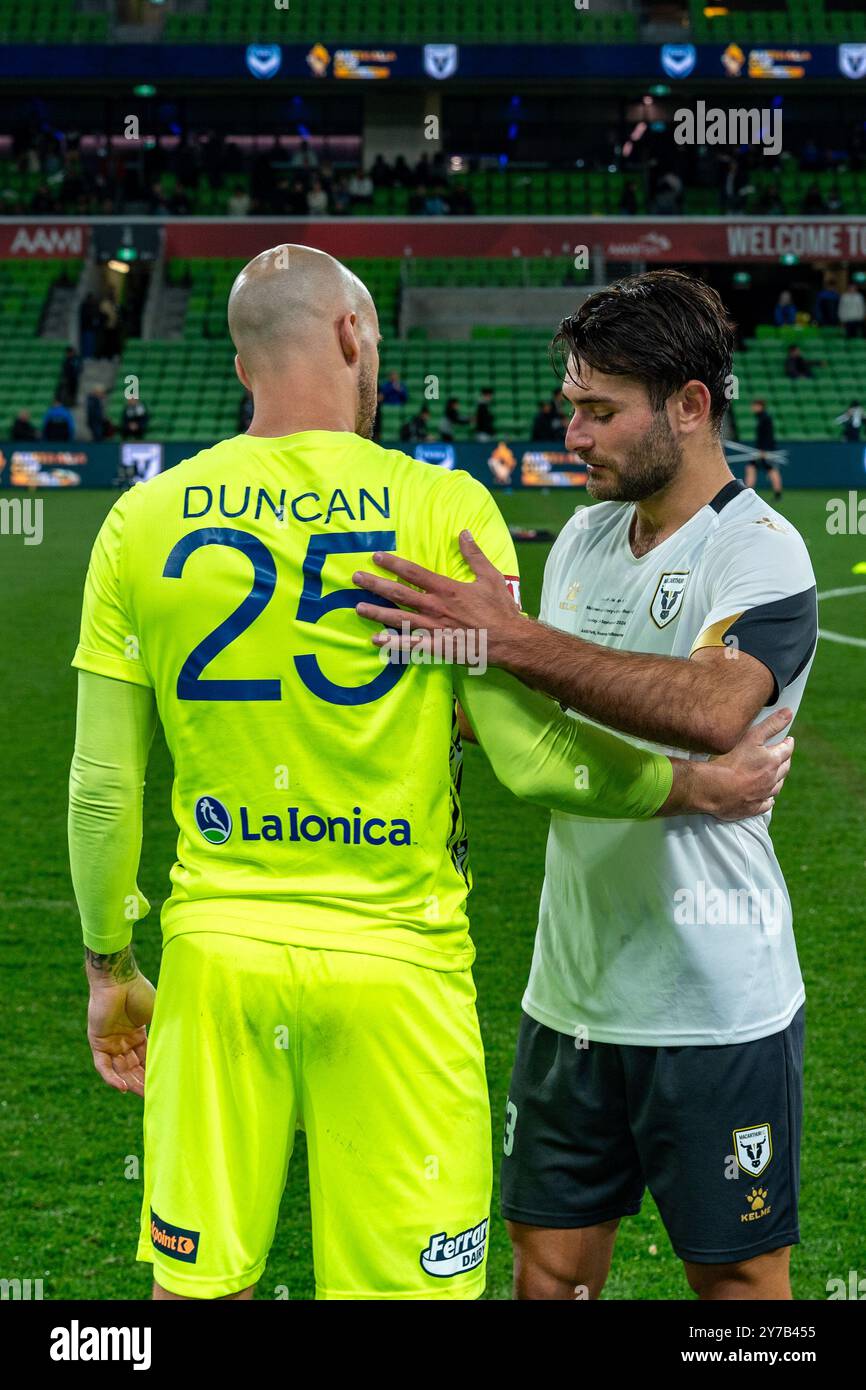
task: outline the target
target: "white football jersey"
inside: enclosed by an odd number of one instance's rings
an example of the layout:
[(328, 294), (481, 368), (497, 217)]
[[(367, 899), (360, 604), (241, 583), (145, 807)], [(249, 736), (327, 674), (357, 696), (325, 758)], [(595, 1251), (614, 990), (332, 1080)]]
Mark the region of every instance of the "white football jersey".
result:
[[(804, 1000), (788, 894), (769, 834), (770, 814), (730, 824), (699, 814), (646, 821), (597, 821), (553, 813), (533, 961), (523, 1007), (532, 1018), (558, 1031), (597, 1041), (636, 1045), (723, 1044), (754, 1040), (786, 1027)], [(774, 697), (759, 719), (781, 704), (797, 711), (817, 643), (816, 582), (805, 543), (788, 521), (740, 483), (732, 482), (676, 532), (638, 559), (628, 541), (634, 506), (610, 501), (580, 510), (560, 533), (546, 564), (540, 618), (551, 626), (609, 647), (686, 658), (702, 645), (724, 645), (732, 662), (742, 650), (762, 661), (775, 677)], [(633, 739), (638, 744), (686, 757), (704, 757)]]

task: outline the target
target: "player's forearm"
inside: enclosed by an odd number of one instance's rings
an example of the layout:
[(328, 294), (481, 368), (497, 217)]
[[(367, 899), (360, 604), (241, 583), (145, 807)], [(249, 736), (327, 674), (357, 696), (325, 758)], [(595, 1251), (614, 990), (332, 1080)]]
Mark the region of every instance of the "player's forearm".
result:
[(742, 731), (727, 719), (715, 677), (687, 659), (621, 651), (592, 643), (523, 617), (512, 624), (507, 640), (497, 646), (497, 664), (525, 683), (557, 699), (562, 704), (608, 726), (646, 740), (698, 752), (721, 753), (730, 750)]
[(142, 840), (142, 807), (145, 769), (155, 722), (155, 707), (151, 690), (80, 671), (75, 748), (70, 771), (68, 825), (71, 874), (86, 947), (97, 956), (112, 956), (128, 948), (134, 922), (145, 916), (150, 906), (136, 883)]
[(525, 688), (504, 672), (489, 669), (483, 677), (455, 671), (460, 701), (498, 779), (522, 799), (552, 810), (595, 819), (642, 819), (654, 815), (669, 797), (673, 774), (670, 760), (638, 747), (610, 733), (565, 715), (548, 697)]

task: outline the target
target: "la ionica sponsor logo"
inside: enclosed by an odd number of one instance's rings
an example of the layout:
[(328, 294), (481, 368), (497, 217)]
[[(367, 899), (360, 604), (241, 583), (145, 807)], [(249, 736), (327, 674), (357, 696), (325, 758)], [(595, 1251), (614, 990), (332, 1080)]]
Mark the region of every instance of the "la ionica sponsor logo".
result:
[(451, 1238), (443, 1231), (431, 1236), (427, 1247), (421, 1252), (420, 1261), (425, 1272), (435, 1277), (446, 1278), (474, 1269), (484, 1261), (489, 1219), (485, 1219)]
[[(412, 833), (410, 821), (400, 818), (385, 818), (368, 814), (359, 806), (354, 806), (348, 814), (326, 816), (307, 812), (300, 806), (288, 806), (284, 812), (262, 813), (242, 804), (237, 816), (242, 841), (281, 842), (326, 842), (352, 846), (412, 845)], [(209, 843), (216, 846), (226, 843), (233, 833), (234, 819), (228, 807), (214, 795), (199, 796), (194, 805), (194, 817), (198, 830)]]

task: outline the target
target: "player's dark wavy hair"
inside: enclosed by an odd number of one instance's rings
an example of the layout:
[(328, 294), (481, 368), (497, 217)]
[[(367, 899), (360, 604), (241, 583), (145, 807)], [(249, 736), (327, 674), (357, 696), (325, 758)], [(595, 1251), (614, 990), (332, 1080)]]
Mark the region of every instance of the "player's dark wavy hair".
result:
[(561, 374), (572, 355), (579, 374), (586, 366), (603, 373), (632, 377), (645, 387), (654, 410), (661, 410), (669, 397), (694, 378), (704, 383), (711, 395), (710, 419), (714, 430), (719, 431), (727, 407), (734, 341), (734, 326), (716, 290), (700, 279), (672, 269), (661, 269), (623, 279), (585, 299), (576, 313), (563, 319), (551, 344), (551, 358)]

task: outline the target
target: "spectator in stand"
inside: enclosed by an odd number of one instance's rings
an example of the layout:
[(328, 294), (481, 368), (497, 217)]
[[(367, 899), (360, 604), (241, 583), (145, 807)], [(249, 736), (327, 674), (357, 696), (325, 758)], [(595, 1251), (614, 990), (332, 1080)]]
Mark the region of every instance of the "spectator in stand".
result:
[(341, 176), (334, 183), (331, 194), (332, 214), (339, 216), (344, 216), (350, 214), (352, 207), (352, 200), (348, 188), (347, 180)]
[(838, 322), (839, 301), (840, 297), (832, 276), (828, 275), (824, 278), (823, 285), (816, 298), (814, 321), (820, 326), (836, 326)]
[(312, 185), (306, 197), (307, 212), (312, 216), (322, 216), (328, 213), (328, 196), (319, 178), (315, 177), (312, 181)]
[(425, 199), (423, 211), (426, 216), (445, 216), (449, 211), (449, 207), (443, 195), (443, 191), (439, 189), (434, 189)]
[(429, 407), (424, 405), (417, 414), (404, 423), (400, 431), (400, 439), (404, 442), (425, 442), (431, 438), (429, 418), (430, 414)]
[(667, 171), (659, 178), (651, 205), (649, 210), (657, 215), (671, 216), (681, 214), (683, 203), (683, 180), (672, 171)]
[(302, 140), (299, 147), (291, 158), (291, 165), (292, 169), (313, 170), (318, 169), (319, 161), (317, 156), (307, 140)]
[(381, 153), (377, 155), (370, 171), (370, 176), (375, 187), (379, 188), (391, 186), (394, 181), (394, 176), (393, 172), (389, 167)]
[(106, 436), (106, 429), (107, 423), (104, 406), (105, 390), (99, 386), (94, 386), (87, 396), (85, 410), (87, 427), (94, 442), (102, 442)]
[(249, 194), (241, 185), (236, 185), (228, 197), (227, 209), (228, 215), (232, 217), (245, 217), (249, 214), (251, 206), (251, 198)]
[(822, 215), (827, 213), (827, 206), (817, 183), (813, 182), (806, 190), (802, 207), (803, 215)]
[(46, 411), (42, 425), (42, 438), (47, 441), (58, 441), (73, 440), (75, 436), (75, 428), (74, 419), (70, 411), (62, 402), (59, 397), (55, 397), (52, 406)]
[(388, 373), (388, 379), (381, 388), (382, 402), (386, 405), (405, 405), (408, 401), (408, 392), (401, 380), (398, 371), (393, 370)]
[(74, 347), (67, 346), (61, 366), (57, 392), (58, 398), (66, 405), (71, 407), (76, 404), (82, 368), (82, 361)]
[(795, 325), (797, 313), (791, 292), (786, 290), (781, 292), (774, 311), (774, 323), (778, 327)]
[(538, 409), (533, 421), (531, 432), (531, 441), (536, 442), (550, 442), (556, 439), (558, 435), (554, 417), (555, 413), (552, 399), (539, 402)]
[(858, 401), (854, 401), (834, 422), (843, 426), (843, 437), (846, 442), (853, 443), (860, 443), (864, 412)]
[(36, 429), (31, 419), (30, 412), (26, 410), (20, 410), (13, 421), (10, 432), (10, 438), (14, 441), (32, 441), (38, 438)]
[(149, 412), (138, 397), (132, 397), (127, 402), (122, 413), (121, 424), (121, 435), (124, 440), (139, 440), (145, 437), (149, 421)]
[(866, 299), (854, 283), (848, 285), (839, 300), (838, 317), (839, 323), (844, 326), (846, 338), (864, 337), (864, 320), (866, 320)]
[(168, 205), (170, 214), (174, 216), (189, 216), (192, 210), (192, 203), (186, 188), (179, 179), (175, 185), (174, 190), (170, 196)]
[(470, 425), (470, 418), (460, 414), (459, 405), (459, 398), (452, 396), (446, 402), (444, 413), (439, 426), (440, 437), (447, 442), (453, 442), (456, 428)]
[(825, 365), (821, 362), (805, 359), (798, 345), (792, 344), (788, 349), (783, 366), (784, 373), (789, 379), (794, 380), (805, 378), (812, 378), (815, 366)]
[(477, 403), (473, 421), (473, 427), (477, 442), (487, 442), (491, 440), (495, 432), (495, 423), (492, 409), (493, 391), (491, 387), (484, 387), (481, 392), (480, 397)]
[(752, 402), (752, 411), (756, 418), (756, 430), (755, 447), (759, 452), (756, 461), (746, 463), (744, 471), (744, 481), (746, 488), (756, 488), (758, 466), (766, 473), (772, 486), (775, 501), (780, 501), (782, 497), (782, 477), (776, 461), (766, 456), (775, 452), (776, 444), (773, 420), (766, 408), (764, 399), (757, 399)]
[(358, 167), (352, 174), (348, 183), (348, 191), (353, 205), (363, 206), (369, 204), (373, 199), (374, 185), (371, 176)]
[(96, 296), (93, 292), (89, 292), (82, 301), (79, 310), (79, 329), (81, 358), (86, 359), (95, 357), (97, 343), (97, 335), (101, 325), (101, 317), (98, 302)]
[(242, 395), (239, 405), (238, 414), (238, 433), (247, 433), (253, 416), (254, 404), (252, 394), (245, 390)]
[(410, 216), (417, 216), (424, 215), (428, 196), (428, 192), (425, 185), (419, 185), (409, 194), (408, 205), (408, 212)]
[(107, 288), (99, 304), (101, 330), (99, 336), (97, 355), (103, 359), (113, 359), (120, 356), (120, 315), (115, 295), (112, 289)]

